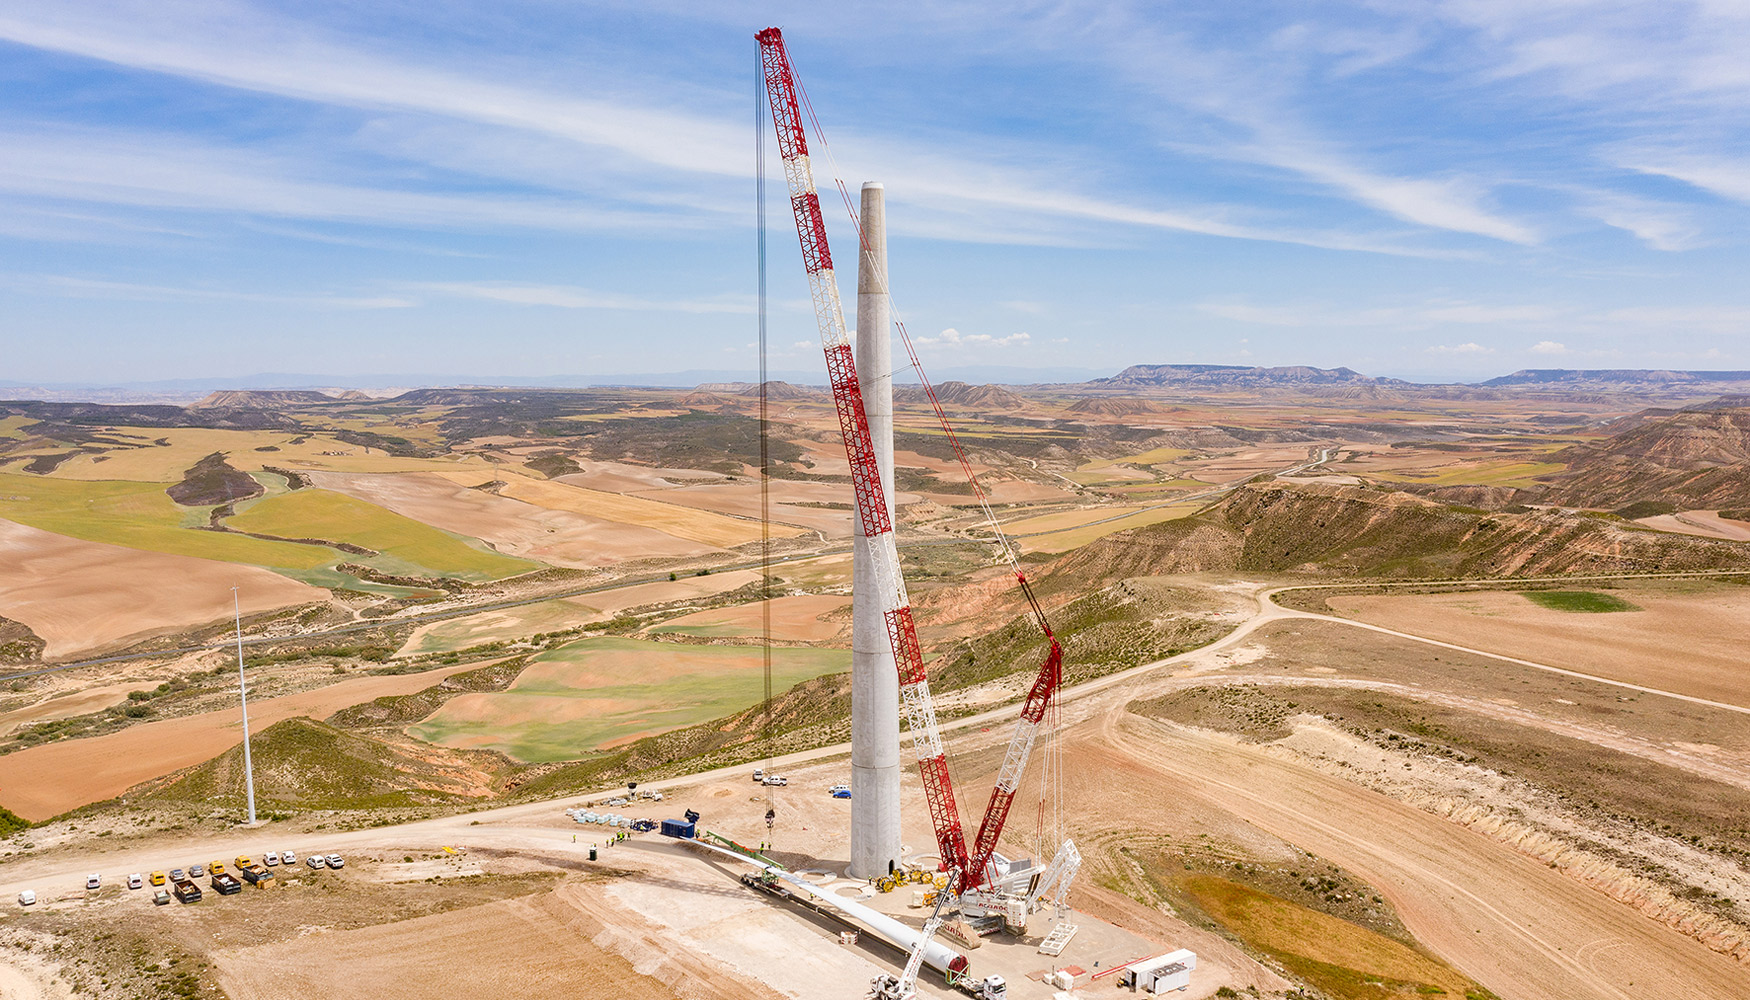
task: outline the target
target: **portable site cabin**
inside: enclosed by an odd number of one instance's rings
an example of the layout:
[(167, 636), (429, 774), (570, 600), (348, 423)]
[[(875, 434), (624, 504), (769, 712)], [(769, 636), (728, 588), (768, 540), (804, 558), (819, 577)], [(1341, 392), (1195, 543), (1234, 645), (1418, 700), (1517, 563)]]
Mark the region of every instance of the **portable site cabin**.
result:
[(1186, 948), (1166, 954), (1132, 963), (1120, 973), (1119, 985), (1135, 991), (1140, 990), (1157, 994), (1186, 988), (1189, 984), (1190, 971), (1196, 969), (1196, 954)]

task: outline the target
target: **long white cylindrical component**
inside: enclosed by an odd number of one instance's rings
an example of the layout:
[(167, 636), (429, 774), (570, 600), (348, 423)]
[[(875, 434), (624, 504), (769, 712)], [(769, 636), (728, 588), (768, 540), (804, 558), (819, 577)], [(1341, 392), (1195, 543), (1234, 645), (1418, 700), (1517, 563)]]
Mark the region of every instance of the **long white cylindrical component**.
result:
[[(872, 934), (909, 955), (917, 949), (922, 935), (921, 931), (885, 914), (817, 886), (782, 869), (710, 843), (695, 839), (682, 842), (687, 845), (708, 850), (746, 863), (776, 876), (792, 889), (841, 914)], [(969, 967), (969, 959), (950, 947), (935, 940), (928, 940), (923, 947), (923, 964), (944, 974), (964, 975)]]
[[(898, 675), (886, 624), (874, 553), (868, 544), (853, 545), (851, 776), (850, 874), (863, 878), (879, 878), (901, 864), (899, 702)], [(865, 413), (891, 522), (893, 514), (892, 360), (886, 253), (884, 191), (880, 183), (864, 183), (861, 192), (861, 227), (864, 241), (859, 255), (855, 360)], [(855, 515), (854, 539), (866, 538), (860, 513)]]

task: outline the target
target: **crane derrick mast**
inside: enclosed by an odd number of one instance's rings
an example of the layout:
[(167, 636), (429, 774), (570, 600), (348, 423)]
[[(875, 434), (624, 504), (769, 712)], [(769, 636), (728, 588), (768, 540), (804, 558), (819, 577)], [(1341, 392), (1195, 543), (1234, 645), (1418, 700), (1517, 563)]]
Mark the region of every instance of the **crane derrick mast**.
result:
[(845, 444), (863, 534), (853, 542), (868, 548), (883, 617), (899, 675), (901, 698), (944, 866), (964, 873), (969, 860), (909, 600), (899, 568), (897, 547), (876, 460), (839, 295), (819, 199), (815, 186), (794, 76), (778, 29), (759, 32), (763, 75), (785, 174), (841, 433)]
[(899, 678), (900, 694), (943, 866), (959, 890), (975, 890), (990, 884), (992, 857), (1051, 700), (1060, 684), (1062, 652), (1012, 548), (1003, 537), (970, 465), (914, 353), (911, 361), (989, 520), (1048, 645), (1048, 653), (1030, 689), (971, 852), (967, 848), (912, 613), (900, 566), (893, 526), (881, 480), (840, 300), (802, 117), (799, 89), (779, 28), (758, 32), (763, 82), (782, 161), (839, 424), (847, 454), (862, 533), (852, 543), (866, 548)]

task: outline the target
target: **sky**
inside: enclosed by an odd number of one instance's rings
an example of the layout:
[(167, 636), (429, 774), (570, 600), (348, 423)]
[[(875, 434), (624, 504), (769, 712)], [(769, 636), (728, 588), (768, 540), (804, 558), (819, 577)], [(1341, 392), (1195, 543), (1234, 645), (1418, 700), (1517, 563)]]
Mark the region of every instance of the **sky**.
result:
[[(1432, 381), (1477, 380), (1527, 367), (1750, 369), (1750, 2), (1746, 0), (1390, 0), (1266, 2), (828, 4), (399, 0), (267, 4), (221, 0), (0, 0), (0, 381), (111, 382), (286, 371), (540, 377), (752, 367), (755, 358), (755, 30), (780, 25), (827, 140), (815, 163), (836, 254), (854, 261), (855, 232), (831, 182), (886, 184), (893, 296), (927, 367), (1120, 368), (1133, 363), (1309, 364)], [(774, 152), (768, 155), (771, 366), (820, 367), (814, 321)]]

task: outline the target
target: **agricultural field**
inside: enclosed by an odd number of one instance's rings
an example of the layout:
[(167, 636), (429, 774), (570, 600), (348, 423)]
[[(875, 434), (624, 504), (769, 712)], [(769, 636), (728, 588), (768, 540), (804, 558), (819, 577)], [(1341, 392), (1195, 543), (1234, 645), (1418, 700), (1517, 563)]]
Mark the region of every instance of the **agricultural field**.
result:
[(1105, 487), (1142, 482), (1160, 482), (1163, 474), (1170, 480), (1176, 463), (1192, 454), (1188, 449), (1161, 447), (1131, 455), (1108, 459), (1102, 459), (1082, 464), (1066, 477), (1082, 485)]
[[(806, 482), (775, 481), (770, 484), (771, 519), (779, 530), (789, 526), (843, 537), (851, 532), (850, 497), (843, 485)], [(758, 519), (761, 509), (760, 485), (756, 479), (652, 490), (640, 490), (632, 495), (692, 509)], [(893, 499), (897, 507), (917, 502), (920, 497), (900, 491)]]
[(448, 653), (484, 644), (512, 642), (533, 635), (582, 626), (611, 616), (585, 604), (578, 598), (560, 598), (542, 602), (435, 621), (416, 628), (396, 653), (397, 658), (433, 653)]
[[(568, 511), (595, 518), (654, 529), (676, 537), (714, 547), (731, 548), (759, 540), (762, 529), (757, 521), (727, 516), (661, 502), (506, 473), (497, 494), (550, 510)], [(802, 533), (799, 528), (777, 525), (771, 530), (774, 537), (789, 537)], [(459, 473), (445, 476), (460, 483)]]
[(1373, 624), (1612, 679), (1677, 691), (1688, 695), (1750, 707), (1742, 679), (1744, 649), (1750, 644), (1750, 587), (1687, 583), (1626, 587), (1595, 595), (1588, 592), (1525, 593), (1507, 592), (1332, 596), (1327, 603), (1340, 614)]
[(769, 605), (773, 640), (781, 642), (824, 642), (848, 637), (850, 598), (831, 595), (798, 595), (698, 612), (667, 620), (648, 630), (651, 635), (676, 634), (706, 638), (757, 637), (762, 634), (767, 605)]
[(540, 507), (484, 490), (461, 486), (438, 474), (418, 473), (396, 475), (313, 472), (309, 476), (320, 486), (391, 510), (400, 515), (455, 534), (478, 538), (505, 554), (559, 566), (593, 568), (634, 559), (699, 555), (719, 551), (713, 546), (685, 539), (656, 529), (563, 510)]
[(1309, 448), (1305, 445), (1284, 444), (1245, 449), (1225, 454), (1180, 463), (1186, 478), (1209, 484), (1220, 485), (1244, 480), (1260, 474), (1272, 473), (1308, 460)]
[[(408, 729), (414, 736), (444, 747), (500, 750), (518, 760), (533, 762), (571, 760), (609, 749), (642, 737), (699, 723), (744, 709), (762, 699), (762, 653), (757, 647), (697, 645), (604, 637), (585, 639), (535, 657), (508, 691), (457, 696), (430, 718)], [(848, 650), (779, 648), (773, 650), (773, 690), (782, 690), (806, 679), (849, 669)]]
[[(42, 820), (85, 805), (116, 796), (137, 785), (211, 759), (241, 744), (240, 714), (234, 705), (222, 709), (139, 724), (108, 735), (46, 743), (0, 755), (0, 788), (6, 789), (5, 806), (27, 819)], [(310, 692), (250, 701), (251, 731), (260, 732), (278, 722), (298, 717), (323, 718), (346, 707), (425, 689), (445, 675), (478, 666), (471, 664), (416, 673), (344, 679)]]
[(200, 530), (207, 522), (205, 510), (179, 507), (158, 483), (122, 481), (80, 481), (0, 473), (0, 517), (39, 529), (89, 541), (175, 555), (255, 565), (277, 570), (310, 571), (339, 560), (343, 554), (323, 547), (250, 538), (246, 536)]
[(61, 463), (49, 474), (55, 478), (90, 481), (119, 480), (166, 483), (180, 480), (183, 471), (207, 455), (217, 452), (226, 453), (237, 468), (255, 472), (265, 466), (326, 469), (331, 471), (382, 473), (447, 470), (466, 464), (486, 468), (485, 462), (465, 457), (438, 460), (390, 454), (379, 448), (347, 443), (330, 435), (272, 431), (117, 426), (94, 429), (113, 440), (130, 445), (90, 454), (79, 453)]
[(1554, 610), (1585, 613), (1602, 613), (1643, 610), (1637, 606), (1622, 598), (1612, 594), (1583, 591), (1524, 591), (1522, 595), (1540, 607)]
[(367, 502), (328, 490), (312, 488), (286, 492), (250, 503), (224, 522), (231, 529), (288, 538), (309, 538), (350, 543), (381, 553), (371, 564), (392, 575), (453, 578), (472, 581), (495, 580), (537, 569), (538, 563), (501, 555), (476, 540), (448, 533)]
[(1103, 507), (1030, 517), (1004, 524), (1004, 532), (1017, 539), (1024, 550), (1031, 553), (1065, 553), (1117, 532), (1179, 518), (1194, 512), (1202, 505), (1196, 503), (1147, 507), (1125, 506)]
[(141, 638), (178, 632), (187, 626), (226, 619), (233, 613), (232, 586), (245, 613), (255, 614), (327, 599), (326, 591), (266, 570), (218, 561), (92, 542), (0, 519), (0, 599), (0, 615), (26, 625), (46, 643), (42, 658), (53, 661), (93, 653)]
[(1383, 471), (1374, 474), (1375, 478), (1388, 482), (1410, 482), (1435, 486), (1463, 485), (1506, 486), (1532, 486), (1542, 477), (1561, 471), (1565, 466), (1559, 463), (1537, 462), (1483, 461), (1442, 466), (1424, 471)]

